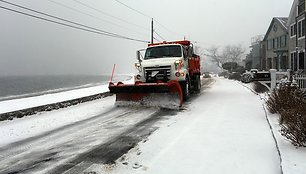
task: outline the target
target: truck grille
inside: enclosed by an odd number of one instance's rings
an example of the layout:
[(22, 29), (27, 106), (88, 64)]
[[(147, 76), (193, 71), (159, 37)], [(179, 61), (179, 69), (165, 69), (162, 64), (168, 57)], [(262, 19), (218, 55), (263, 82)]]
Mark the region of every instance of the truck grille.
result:
[[(171, 71), (171, 66), (160, 66), (158, 67), (145, 67), (144, 70), (145, 76), (147, 81), (154, 81), (158, 80), (167, 81), (170, 79)], [(155, 75), (154, 77), (154, 73), (158, 73)]]

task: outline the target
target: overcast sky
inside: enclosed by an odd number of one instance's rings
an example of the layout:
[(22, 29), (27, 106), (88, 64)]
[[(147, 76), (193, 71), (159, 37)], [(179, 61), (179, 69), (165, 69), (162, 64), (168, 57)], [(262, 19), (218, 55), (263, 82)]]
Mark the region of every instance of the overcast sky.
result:
[[(58, 74), (110, 74), (113, 64), (117, 64), (117, 73), (133, 72), (136, 59), (136, 50), (146, 47), (144, 43), (103, 36), (71, 28), (50, 23), (0, 9), (0, 75), (4, 76), (13, 75), (30, 75), (35, 74), (39, 75)], [(174, 0), (119, 0), (124, 3), (148, 16), (152, 16), (159, 23), (155, 23), (155, 30), (163, 39), (156, 35), (159, 40), (179, 40), (185, 37), (200, 44), (203, 48), (208, 48), (213, 45), (222, 46), (229, 44), (242, 44), (246, 49), (250, 45), (251, 39), (255, 35), (265, 34), (273, 17), (288, 17), (293, 0)], [(136, 39), (150, 40), (150, 19), (132, 10), (113, 0), (78, 0), (86, 5), (101, 10), (99, 12), (84, 6), (73, 0), (6, 0), (14, 3), (76, 22)], [(33, 13), (0, 2), (0, 5), (33, 14)], [(106, 13), (114, 17), (103, 14)]]

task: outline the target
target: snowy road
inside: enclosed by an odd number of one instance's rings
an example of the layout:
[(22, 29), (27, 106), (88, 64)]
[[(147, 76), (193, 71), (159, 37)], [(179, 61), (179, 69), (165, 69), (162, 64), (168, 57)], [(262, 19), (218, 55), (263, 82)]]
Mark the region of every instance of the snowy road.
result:
[(99, 165), (92, 166), (85, 171), (90, 172), (120, 174), (134, 173), (159, 174), (167, 174), (171, 173), (182, 174), (190, 173), (195, 174), (265, 174), (281, 174), (280, 163), (278, 153), (265, 117), (264, 111), (259, 97), (254, 94), (244, 87), (234, 81), (222, 79), (218, 79), (216, 83), (209, 89), (202, 92), (202, 94), (190, 102), (187, 110), (176, 115), (175, 121), (172, 119), (168, 120), (167, 126), (162, 127), (155, 132), (146, 143), (141, 143), (127, 154), (122, 161), (118, 161), (117, 165), (110, 169)]
[[(44, 173), (61, 173), (73, 167), (78, 169), (82, 168), (86, 169), (92, 162), (111, 163), (125, 153), (136, 144), (140, 141), (144, 139), (158, 128), (151, 126), (156, 122), (163, 119), (162, 117), (171, 114), (172, 111), (168, 111), (155, 109), (133, 108), (112, 108), (104, 113), (88, 119), (80, 121), (76, 123), (62, 127), (53, 131), (19, 142), (14, 143), (0, 149), (0, 162), (1, 166), (0, 173), (31, 173), (39, 171)], [(80, 165), (77, 167), (73, 166)]]
[[(265, 119), (261, 101), (258, 97), (236, 82), (223, 79), (218, 79), (212, 86), (204, 88), (201, 94), (193, 97), (189, 102), (185, 103), (186, 109), (182, 111), (176, 111), (142, 108), (116, 108), (109, 104), (99, 113), (79, 121), (70, 123), (44, 133), (0, 147), (0, 173), (115, 173), (121, 174), (132, 173), (166, 173), (209, 173), (216, 174), (232, 173), (239, 174), (252, 173), (269, 174), (280, 173), (280, 166), (278, 154), (268, 125)], [(70, 109), (74, 115), (80, 115), (77, 109), (84, 105), (56, 111), (57, 115)], [(87, 110), (104, 101), (87, 102)], [(113, 101), (112, 97), (105, 100)]]

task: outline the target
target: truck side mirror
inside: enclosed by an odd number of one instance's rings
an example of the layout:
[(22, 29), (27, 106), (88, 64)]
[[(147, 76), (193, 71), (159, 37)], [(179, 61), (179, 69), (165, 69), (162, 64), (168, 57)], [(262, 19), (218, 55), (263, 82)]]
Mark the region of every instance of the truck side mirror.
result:
[(145, 59), (144, 58), (143, 54), (146, 49), (141, 49), (143, 50), (138, 50), (136, 53), (137, 60), (140, 62), (143, 62), (141, 61)]
[(141, 56), (140, 51), (137, 51), (136, 54), (137, 59), (140, 63), (142, 61), (141, 58)]

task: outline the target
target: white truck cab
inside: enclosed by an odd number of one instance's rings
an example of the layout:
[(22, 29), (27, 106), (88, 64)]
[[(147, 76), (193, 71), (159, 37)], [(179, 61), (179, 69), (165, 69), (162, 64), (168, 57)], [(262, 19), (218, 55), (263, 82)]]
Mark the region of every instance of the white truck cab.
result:
[(143, 57), (140, 57), (139, 52), (137, 55), (139, 62), (135, 64), (135, 66), (139, 72), (136, 76), (136, 80), (149, 83), (159, 81), (167, 82), (170, 80), (186, 81), (186, 76), (188, 76), (188, 54), (187, 50), (183, 45), (179, 44), (165, 44), (161, 45), (152, 46), (147, 48)]

